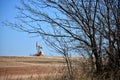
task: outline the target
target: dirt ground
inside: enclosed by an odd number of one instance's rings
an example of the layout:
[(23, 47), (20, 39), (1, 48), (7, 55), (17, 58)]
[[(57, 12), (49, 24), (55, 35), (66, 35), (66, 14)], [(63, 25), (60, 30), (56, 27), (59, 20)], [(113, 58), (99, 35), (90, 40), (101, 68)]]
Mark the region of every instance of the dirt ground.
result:
[(26, 57), (22, 56), (1, 56), (0, 59), (0, 80), (16, 80), (16, 79), (18, 80), (25, 79), (25, 80), (38, 77), (41, 78), (45, 78), (43, 77), (50, 76), (61, 75), (60, 70), (60, 68), (64, 66), (65, 64), (65, 63), (62, 57), (44, 57), (46, 56), (40, 57), (30, 56)]

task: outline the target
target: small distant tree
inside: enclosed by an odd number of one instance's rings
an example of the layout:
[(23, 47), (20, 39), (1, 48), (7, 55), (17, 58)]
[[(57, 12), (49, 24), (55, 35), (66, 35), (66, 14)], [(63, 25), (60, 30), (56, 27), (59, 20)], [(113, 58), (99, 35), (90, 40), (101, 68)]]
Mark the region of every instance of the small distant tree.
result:
[[(34, 33), (39, 35), (53, 48), (60, 53), (64, 55), (68, 64), (68, 68), (71, 68), (71, 65), (69, 59), (70, 54), (74, 52), (74, 54), (78, 53), (81, 54), (86, 55), (90, 57), (92, 61), (92, 66), (95, 61), (95, 71), (99, 74), (101, 74), (106, 70), (110, 71), (108, 70), (108, 66), (111, 71), (114, 71), (113, 69), (117, 69), (115, 71), (119, 71), (120, 61), (120, 8), (120, 4), (119, 0), (27, 0), (25, 1), (21, 0), (22, 7), (17, 7), (17, 8), (20, 12), (20, 13), (16, 18), (22, 22), (16, 23), (9, 23), (12, 28), (18, 29), (28, 33)], [(107, 63), (103, 66), (104, 61), (101, 59), (105, 58), (109, 59)], [(72, 69), (69, 69), (70, 76), (72, 73)]]

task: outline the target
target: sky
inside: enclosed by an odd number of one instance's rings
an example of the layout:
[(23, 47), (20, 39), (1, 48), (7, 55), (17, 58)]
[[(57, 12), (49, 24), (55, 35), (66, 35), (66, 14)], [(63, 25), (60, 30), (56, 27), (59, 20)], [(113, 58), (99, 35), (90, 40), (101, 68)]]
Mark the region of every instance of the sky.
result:
[(29, 56), (29, 55), (37, 53), (36, 46), (36, 41), (37, 41), (41, 44), (43, 48), (43, 52), (44, 52), (46, 56), (55, 56), (58, 54), (54, 54), (50, 53), (50, 51), (46, 45), (45, 44), (43, 40), (39, 37), (34, 37), (30, 34), (23, 32), (19, 32), (10, 28), (10, 27), (3, 25), (2, 22), (11, 21), (9, 22), (14, 22), (14, 18), (17, 14), (17, 11), (15, 7), (17, 4), (17, 6), (21, 6), (19, 0), (0, 0), (0, 56)]

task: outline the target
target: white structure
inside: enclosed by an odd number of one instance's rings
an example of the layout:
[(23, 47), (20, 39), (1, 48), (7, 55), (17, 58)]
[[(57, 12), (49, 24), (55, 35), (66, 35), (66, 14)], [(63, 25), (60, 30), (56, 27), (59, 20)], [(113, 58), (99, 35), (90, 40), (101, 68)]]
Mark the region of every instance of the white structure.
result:
[(42, 46), (38, 43), (40, 42), (36, 42), (36, 48), (39, 54), (40, 50), (41, 52)]
[(36, 42), (36, 45), (37, 53), (41, 55), (45, 55), (44, 54), (42, 50), (42, 47), (39, 42)]

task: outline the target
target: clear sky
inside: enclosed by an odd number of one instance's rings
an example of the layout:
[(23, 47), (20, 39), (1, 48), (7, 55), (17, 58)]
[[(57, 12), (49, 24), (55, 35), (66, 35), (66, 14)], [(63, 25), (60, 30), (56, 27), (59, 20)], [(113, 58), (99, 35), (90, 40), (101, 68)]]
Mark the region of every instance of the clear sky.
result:
[(21, 6), (19, 0), (0, 0), (0, 56), (30, 56), (28, 55), (33, 54), (37, 52), (36, 47), (36, 41), (39, 41), (43, 48), (43, 50), (45, 54), (45, 55), (50, 56), (50, 55), (54, 55), (55, 54), (51, 54), (46, 45), (45, 45), (43, 40), (39, 37), (32, 37), (33, 35), (22, 32), (20, 32), (13, 30), (10, 28), (6, 26), (3, 26), (1, 22), (6, 21), (14, 22), (14, 18), (17, 14), (17, 11), (15, 7), (17, 5)]

